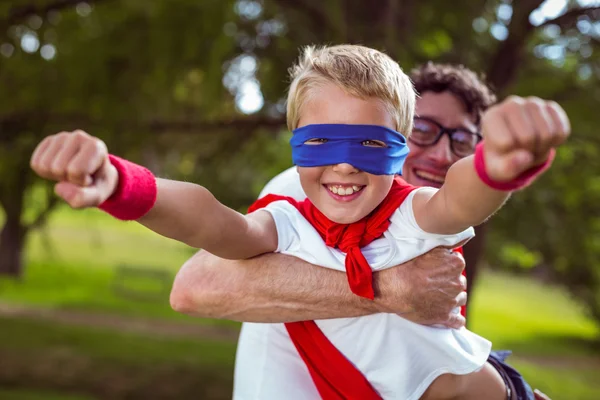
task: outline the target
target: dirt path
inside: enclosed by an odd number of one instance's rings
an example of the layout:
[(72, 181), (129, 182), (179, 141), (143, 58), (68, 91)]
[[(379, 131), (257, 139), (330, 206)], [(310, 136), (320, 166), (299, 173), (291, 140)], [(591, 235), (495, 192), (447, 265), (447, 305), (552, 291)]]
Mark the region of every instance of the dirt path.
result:
[(0, 316), (25, 318), (30, 319), (51, 321), (67, 325), (97, 328), (137, 334), (153, 337), (160, 337), (202, 339), (233, 342), (237, 340), (240, 328), (232, 327), (191, 324), (144, 318), (123, 316), (110, 314), (88, 313), (70, 310), (57, 310), (38, 308), (29, 306), (0, 303)]
[[(234, 342), (238, 339), (239, 328), (235, 327), (205, 325), (167, 321), (163, 320), (98, 313), (87, 313), (79, 311), (45, 309), (31, 306), (17, 305), (0, 302), (0, 316), (24, 318), (28, 319), (49, 321), (67, 325), (102, 329), (137, 334), (152, 337), (178, 338)], [(592, 368), (600, 370), (600, 359), (593, 357), (568, 357), (523, 355), (518, 353), (518, 358), (524, 361), (555, 368), (584, 369)]]

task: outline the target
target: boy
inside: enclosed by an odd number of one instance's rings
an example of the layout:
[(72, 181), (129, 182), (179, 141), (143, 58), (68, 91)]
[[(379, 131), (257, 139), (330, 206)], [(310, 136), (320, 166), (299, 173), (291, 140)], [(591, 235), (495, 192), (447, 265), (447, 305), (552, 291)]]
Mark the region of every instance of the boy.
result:
[[(32, 168), (42, 176), (60, 181), (55, 191), (74, 207), (98, 206), (121, 219), (134, 219), (157, 232), (225, 258), (247, 258), (267, 252), (279, 251), (309, 258), (323, 266), (347, 270), (351, 287), (357, 295), (373, 298), (374, 292), (370, 282), (371, 268), (387, 268), (439, 245), (456, 246), (472, 237), (470, 226), (481, 223), (501, 206), (511, 191), (526, 185), (543, 167), (521, 174), (535, 166), (547, 167), (553, 148), (564, 141), (569, 131), (560, 114), (553, 114), (553, 129), (525, 126), (526, 122), (515, 119), (511, 130), (519, 135), (492, 139), (473, 156), (461, 160), (451, 168), (441, 189), (415, 188), (393, 177), (400, 172), (407, 150), (403, 133), (411, 133), (415, 96), (411, 84), (397, 64), (382, 53), (359, 46), (336, 46), (317, 50), (308, 47), (295, 69), (288, 99), (288, 125), (293, 132), (293, 154), (308, 201), (297, 203), (273, 198), (264, 199), (253, 208), (267, 207), (244, 216), (223, 206), (201, 186), (153, 178), (147, 170), (111, 156), (101, 142), (84, 133), (54, 135), (41, 143), (32, 156)], [(419, 326), (394, 315), (383, 315), (327, 321), (264, 325), (247, 339), (256, 341), (257, 353), (248, 358), (248, 375), (236, 389), (236, 398), (340, 399), (345, 398), (469, 398), (504, 399), (507, 395), (505, 383), (492, 366), (486, 364), (490, 343), (464, 329), (454, 330)]]

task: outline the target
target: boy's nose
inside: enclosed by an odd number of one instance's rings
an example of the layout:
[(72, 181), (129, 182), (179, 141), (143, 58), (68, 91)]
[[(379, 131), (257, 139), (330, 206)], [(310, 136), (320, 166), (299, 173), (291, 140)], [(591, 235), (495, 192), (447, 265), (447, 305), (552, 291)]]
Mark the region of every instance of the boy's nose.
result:
[(348, 163), (341, 163), (333, 165), (333, 171), (342, 174), (349, 174), (358, 173), (360, 170)]

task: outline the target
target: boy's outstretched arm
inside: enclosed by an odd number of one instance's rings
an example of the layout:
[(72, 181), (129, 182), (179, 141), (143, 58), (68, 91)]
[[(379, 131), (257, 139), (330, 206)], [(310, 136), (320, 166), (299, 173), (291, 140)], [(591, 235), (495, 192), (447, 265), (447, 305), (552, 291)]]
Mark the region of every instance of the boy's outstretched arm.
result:
[(149, 171), (132, 164), (133, 172), (140, 175), (125, 177), (111, 162), (106, 145), (100, 140), (82, 131), (60, 133), (47, 137), (38, 145), (31, 158), (31, 167), (40, 176), (57, 182), (55, 192), (74, 208), (96, 207), (111, 199), (127, 179), (135, 186), (139, 180), (147, 184), (131, 188), (125, 206), (141, 207), (145, 211), (133, 218), (157, 233), (195, 247), (201, 247), (223, 258), (241, 259), (276, 250), (277, 246), (277, 234), (274, 222), (270, 214), (261, 210), (245, 216), (223, 205), (205, 188), (194, 184), (154, 178)]
[(277, 247), (277, 233), (275, 224), (271, 215), (267, 212), (259, 210), (248, 215), (244, 215), (223, 205), (204, 187), (190, 183), (161, 179), (157, 179), (157, 196), (156, 203), (149, 212), (137, 221), (152, 230), (162, 235), (185, 243), (193, 247), (200, 248), (225, 259), (245, 259), (261, 254), (275, 251)]
[[(416, 221), (423, 230), (433, 233), (446, 234), (458, 233), (471, 226), (479, 225), (501, 207), (511, 193), (506, 187), (534, 169), (545, 164), (556, 147), (563, 143), (570, 133), (569, 121), (564, 111), (557, 103), (536, 98), (522, 98), (514, 96), (488, 110), (482, 118), (483, 145), (479, 147), (475, 155), (460, 160), (450, 167), (444, 185), (438, 190), (421, 190), (415, 194), (413, 205)], [(482, 172), (492, 184), (485, 183), (480, 176)], [(477, 173), (475, 159), (479, 156), (479, 174)]]

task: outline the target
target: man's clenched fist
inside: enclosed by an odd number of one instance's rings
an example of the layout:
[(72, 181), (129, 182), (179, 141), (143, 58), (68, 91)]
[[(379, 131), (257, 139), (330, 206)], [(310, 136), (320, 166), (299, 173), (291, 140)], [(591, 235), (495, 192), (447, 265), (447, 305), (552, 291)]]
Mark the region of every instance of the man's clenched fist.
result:
[(116, 168), (110, 163), (106, 145), (99, 139), (91, 136), (80, 130), (72, 132), (63, 132), (47, 137), (36, 147), (30, 162), (32, 168), (39, 176), (58, 182), (55, 188), (56, 194), (62, 198), (73, 208), (81, 208), (98, 206), (111, 196), (117, 187), (118, 175)]

